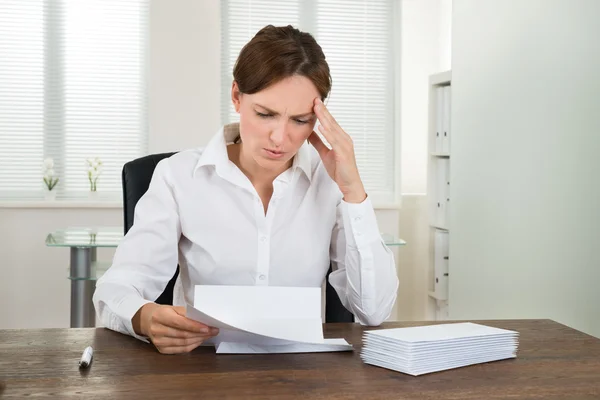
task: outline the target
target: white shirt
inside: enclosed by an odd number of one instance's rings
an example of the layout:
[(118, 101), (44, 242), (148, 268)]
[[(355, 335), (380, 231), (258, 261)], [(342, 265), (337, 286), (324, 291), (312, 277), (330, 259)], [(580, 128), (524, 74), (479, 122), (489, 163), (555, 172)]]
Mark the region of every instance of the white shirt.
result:
[(272, 196), (265, 216), (263, 204), (251, 182), (228, 157), (226, 146), (238, 135), (239, 124), (230, 124), (221, 129), (205, 148), (186, 150), (161, 161), (157, 165), (147, 192), (138, 202), (134, 214), (134, 223), (117, 248), (111, 268), (98, 280), (93, 300), (98, 315), (104, 327), (140, 338), (133, 330), (131, 320), (140, 307), (157, 299), (180, 264), (180, 274), (175, 286), (174, 305), (193, 304), (194, 284), (321, 287), (331, 262), (334, 268), (329, 280), (346, 308), (363, 324), (378, 325), (389, 316), (397, 295), (398, 281), (393, 255), (383, 242), (369, 198), (359, 204), (344, 203), (340, 190), (325, 169), (315, 149), (305, 143), (293, 159), (293, 166), (274, 179)]

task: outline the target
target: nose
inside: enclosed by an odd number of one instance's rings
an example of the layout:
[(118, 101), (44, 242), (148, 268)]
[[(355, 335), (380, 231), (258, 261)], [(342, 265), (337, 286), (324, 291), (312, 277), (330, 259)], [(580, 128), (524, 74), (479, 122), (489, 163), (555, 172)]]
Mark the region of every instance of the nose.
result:
[(285, 121), (278, 123), (277, 125), (272, 131), (269, 138), (272, 143), (275, 147), (279, 147), (283, 145), (284, 139), (287, 134), (286, 129), (287, 131), (287, 125)]

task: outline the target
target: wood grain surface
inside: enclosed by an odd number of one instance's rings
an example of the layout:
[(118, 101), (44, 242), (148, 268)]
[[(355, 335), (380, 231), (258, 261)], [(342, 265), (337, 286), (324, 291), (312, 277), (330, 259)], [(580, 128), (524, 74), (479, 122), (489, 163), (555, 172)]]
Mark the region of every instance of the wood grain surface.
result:
[[(355, 352), (333, 353), (251, 355), (217, 355), (212, 347), (201, 347), (187, 355), (161, 355), (150, 345), (124, 335), (101, 328), (73, 329), (0, 330), (0, 397), (5, 398), (126, 399), (159, 399), (182, 398), (217, 399), (542, 399), (600, 399), (600, 340), (549, 320), (505, 320), (501, 321), (475, 321), (486, 325), (516, 330), (521, 334), (518, 358), (472, 366), (415, 377), (362, 363), (359, 354), (364, 327), (357, 324), (326, 324), (323, 329), (327, 338), (343, 337), (355, 346)], [(78, 363), (84, 348), (90, 344), (94, 347), (94, 361), (88, 370), (79, 370)], [(374, 329), (425, 325), (433, 322), (393, 322)]]

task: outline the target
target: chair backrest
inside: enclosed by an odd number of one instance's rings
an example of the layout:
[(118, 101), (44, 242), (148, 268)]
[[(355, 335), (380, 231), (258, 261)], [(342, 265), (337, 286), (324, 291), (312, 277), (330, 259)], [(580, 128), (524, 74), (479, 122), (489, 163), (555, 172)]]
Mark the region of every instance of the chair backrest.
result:
[[(149, 187), (154, 170), (159, 161), (176, 153), (162, 153), (160, 154), (154, 154), (142, 157), (129, 162), (124, 165), (122, 172), (123, 205), (124, 217), (124, 233), (126, 234), (133, 224), (135, 207), (140, 198), (145, 194)], [(176, 272), (172, 278), (168, 283), (165, 289), (155, 301), (157, 304), (173, 305), (173, 293), (175, 282), (179, 273), (179, 266), (177, 266)]]
[[(161, 153), (146, 156), (136, 159), (125, 164), (122, 171), (123, 204), (124, 216), (124, 230), (126, 234), (133, 224), (135, 205), (148, 189), (155, 168), (158, 162), (165, 158), (169, 157), (176, 153)], [(354, 322), (354, 316), (342, 304), (335, 290), (329, 283), (328, 279), (326, 279), (326, 293), (325, 322)], [(179, 266), (177, 266), (177, 270), (161, 295), (155, 301), (159, 304), (173, 304), (173, 291), (175, 282), (179, 272)], [(326, 277), (328, 277), (332, 270), (331, 265)]]

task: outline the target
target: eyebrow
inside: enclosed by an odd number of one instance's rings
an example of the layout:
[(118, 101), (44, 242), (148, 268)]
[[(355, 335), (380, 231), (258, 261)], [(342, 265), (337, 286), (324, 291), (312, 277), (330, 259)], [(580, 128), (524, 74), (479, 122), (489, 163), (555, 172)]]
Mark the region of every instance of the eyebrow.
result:
[[(269, 113), (275, 115), (279, 115), (281, 114), (277, 112), (257, 103), (254, 103), (254, 105), (260, 107), (265, 110)], [(314, 116), (314, 112), (311, 111), (306, 113), (292, 116), (289, 117), (291, 118), (298, 118), (310, 116)]]

